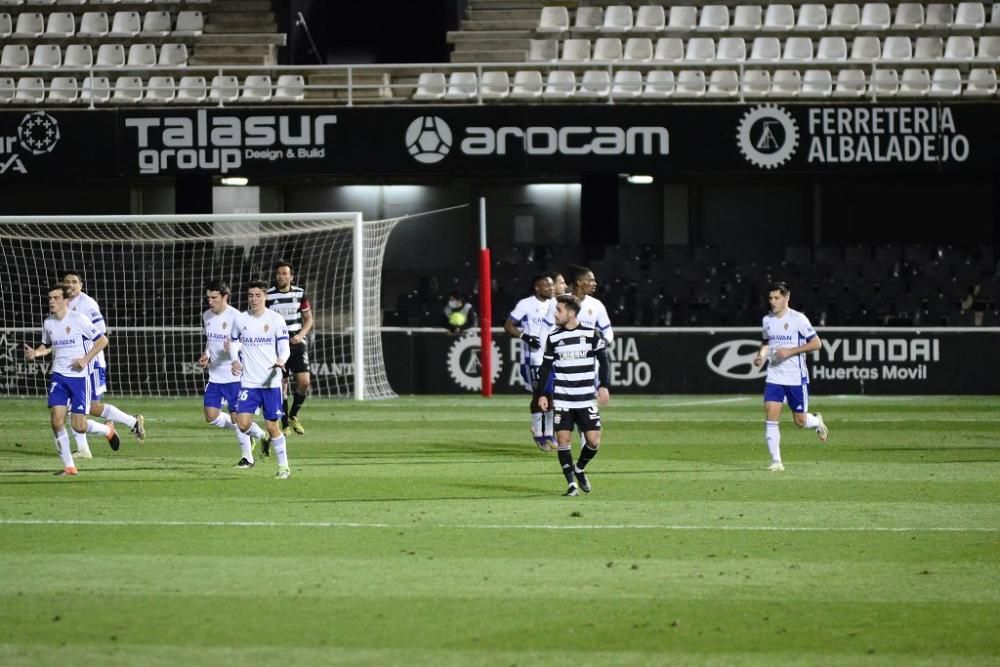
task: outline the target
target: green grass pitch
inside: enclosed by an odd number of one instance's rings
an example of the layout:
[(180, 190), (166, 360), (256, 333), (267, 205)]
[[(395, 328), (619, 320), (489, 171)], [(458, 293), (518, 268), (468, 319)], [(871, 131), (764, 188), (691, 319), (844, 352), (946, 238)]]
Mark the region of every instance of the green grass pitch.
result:
[(540, 453), (530, 439), (525, 397), (413, 397), (366, 403), (311, 399), (300, 414), (308, 433), (289, 438), (292, 479), (276, 481), (273, 457), (246, 471), (232, 468), (239, 456), (233, 435), (204, 424), (199, 399), (112, 399), (113, 404), (147, 415), (148, 440), (140, 446), (125, 432), (119, 453), (92, 437), (93, 460), (79, 462), (80, 476), (60, 479), (43, 399), (0, 399), (5, 434), (0, 449), (0, 664), (5, 665), (602, 665), (995, 665), (1000, 663), (1000, 397), (813, 397), (832, 431), (828, 444), (794, 427), (786, 410), (781, 423), (785, 473), (768, 473), (760, 396), (616, 396), (604, 410), (604, 444), (589, 470), (594, 492), (568, 499), (554, 454)]

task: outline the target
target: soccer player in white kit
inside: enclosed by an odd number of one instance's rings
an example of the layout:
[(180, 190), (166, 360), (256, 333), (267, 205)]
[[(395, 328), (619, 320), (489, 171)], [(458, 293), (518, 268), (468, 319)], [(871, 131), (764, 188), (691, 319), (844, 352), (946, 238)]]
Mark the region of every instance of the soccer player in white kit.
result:
[[(555, 300), (553, 296), (553, 280), (545, 274), (538, 274), (532, 280), (534, 295), (519, 300), (503, 325), (506, 334), (524, 341), (519, 372), (529, 390), (534, 392), (538, 379), (538, 371), (541, 366), (546, 338), (555, 325)], [(537, 446), (546, 453), (554, 448), (553, 414), (552, 410), (542, 411), (533, 396), (529, 408), (532, 418), (532, 435)]]
[(90, 407), (91, 393), (90, 375), (96, 358), (108, 345), (108, 337), (86, 317), (68, 309), (69, 289), (61, 283), (50, 288), (48, 295), (50, 314), (44, 322), (41, 346), (35, 347), (24, 345), (24, 356), (29, 361), (52, 354), (52, 369), (48, 392), (48, 404), (56, 448), (64, 467), (56, 475), (69, 476), (79, 474), (70, 449), (69, 437), (65, 425), (67, 411), (71, 411), (71, 427), (77, 433), (100, 433), (106, 437), (113, 450), (118, 450), (120, 442), (112, 423), (100, 424), (86, 418)]
[[(90, 414), (111, 421), (126, 425), (141, 443), (145, 437), (144, 418), (142, 414), (130, 415), (113, 405), (100, 401), (106, 391), (107, 377), (107, 364), (105, 356), (102, 352), (95, 359), (90, 377), (91, 385), (91, 395)], [(98, 304), (94, 299), (82, 291), (82, 281), (81, 274), (75, 271), (64, 271), (61, 282), (67, 286), (69, 297), (67, 305), (69, 310), (84, 315), (103, 333), (107, 334), (107, 326)], [(74, 433), (77, 448), (76, 455), (81, 458), (93, 458), (85, 433)]]
[(593, 296), (597, 286), (597, 281), (591, 269), (581, 266), (572, 267), (572, 292), (581, 304), (577, 320), (581, 326), (598, 329), (609, 348), (614, 338), (614, 334), (606, 308), (602, 302)]
[[(234, 431), (242, 452), (246, 443), (253, 452), (253, 439), (265, 438), (265, 431), (252, 421), (249, 436), (236, 427), (237, 405), (241, 382), (232, 375), (232, 362), (236, 359), (230, 353), (230, 344), (234, 323), (240, 312), (229, 304), (230, 290), (225, 282), (215, 282), (207, 285), (205, 289), (206, 300), (209, 307), (202, 315), (207, 345), (198, 360), (200, 366), (208, 370), (209, 377), (205, 389), (203, 403), (205, 420), (213, 426)], [(229, 413), (221, 411), (223, 402), (227, 405)]]
[[(237, 426), (245, 435), (250, 436), (255, 411), (261, 407), (278, 465), (277, 479), (286, 479), (290, 477), (285, 437), (279, 423), (283, 413), (281, 385), (283, 368), (290, 354), (289, 337), (286, 322), (280, 314), (268, 308), (266, 299), (267, 283), (258, 280), (250, 283), (247, 290), (248, 310), (241, 313), (235, 318), (231, 333), (230, 352), (234, 359), (231, 365), (232, 375), (242, 377), (237, 407)], [(249, 439), (241, 443), (242, 457), (236, 467), (251, 468), (255, 464)]]
[(805, 354), (821, 348), (821, 341), (805, 314), (789, 308), (790, 290), (786, 282), (773, 282), (769, 288), (768, 299), (771, 312), (763, 317), (763, 342), (753, 361), (754, 366), (761, 367), (766, 359), (769, 363), (766, 377), (764, 404), (766, 416), (765, 435), (772, 462), (767, 471), (780, 472), (784, 470), (780, 452), (780, 440), (779, 421), (783, 405), (786, 401), (793, 411), (794, 421), (798, 427), (815, 430), (821, 442), (827, 442), (829, 431), (820, 413), (808, 413), (808, 386), (809, 382)]

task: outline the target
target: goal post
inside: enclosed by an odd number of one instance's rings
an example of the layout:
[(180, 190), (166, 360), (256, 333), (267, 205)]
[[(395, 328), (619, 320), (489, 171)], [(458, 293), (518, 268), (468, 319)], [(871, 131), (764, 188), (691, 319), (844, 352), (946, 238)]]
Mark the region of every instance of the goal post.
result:
[(292, 264), (295, 284), (303, 287), (314, 312), (314, 328), (308, 338), (308, 356), (315, 395), (374, 399), (394, 397), (385, 370), (380, 331), (382, 262), (390, 233), (401, 218), (366, 220), (357, 212), (331, 213), (99, 216), (0, 216), (0, 283), (6, 287), (0, 306), (0, 370), (6, 395), (42, 395), (46, 389), (47, 361), (24, 362), (21, 345), (37, 343), (47, 310), (46, 291), (69, 270), (81, 275), (84, 291), (97, 300), (109, 328), (109, 394), (167, 396), (199, 394), (206, 379), (196, 361), (204, 345), (202, 314), (206, 308), (204, 286), (217, 279), (230, 284), (232, 306), (246, 309), (246, 284), (255, 279), (271, 283), (278, 260)]

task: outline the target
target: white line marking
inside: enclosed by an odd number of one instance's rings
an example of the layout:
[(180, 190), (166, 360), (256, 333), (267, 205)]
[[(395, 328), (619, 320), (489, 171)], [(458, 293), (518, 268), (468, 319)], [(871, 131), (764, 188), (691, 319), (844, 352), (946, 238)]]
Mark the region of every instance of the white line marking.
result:
[(311, 522), (307, 521), (296, 522), (219, 520), (190, 521), (38, 519), (0, 519), (0, 525), (17, 526), (33, 526), (56, 525), (110, 527), (130, 526), (153, 527), (227, 527), (250, 528), (321, 528), (408, 529), (420, 528), (470, 530), (657, 530), (672, 531), (740, 531), (763, 532), (874, 532), (897, 533), (926, 532), (953, 533), (969, 532), (974, 533), (1000, 533), (1000, 527), (903, 527), (881, 526), (852, 527), (766, 526), (723, 526), (668, 524), (576, 524), (572, 525), (526, 524), (402, 524), (322, 521)]

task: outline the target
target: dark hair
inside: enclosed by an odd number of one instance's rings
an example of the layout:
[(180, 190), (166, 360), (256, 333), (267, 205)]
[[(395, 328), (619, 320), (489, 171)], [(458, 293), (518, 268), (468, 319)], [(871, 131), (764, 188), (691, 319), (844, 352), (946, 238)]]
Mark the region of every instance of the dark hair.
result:
[(274, 267), (275, 272), (280, 268), (284, 267), (288, 267), (289, 271), (294, 274), (294, 269), (292, 265), (287, 261), (282, 259), (277, 262)]
[(69, 299), (69, 287), (64, 283), (60, 282), (54, 284), (49, 288), (48, 292), (59, 290), (61, 292), (64, 299)]
[(561, 303), (574, 312), (574, 314), (578, 314), (580, 309), (580, 303), (578, 299), (571, 294), (564, 294), (556, 297), (557, 302)]
[(572, 281), (571, 281), (574, 285), (587, 273), (592, 273), (592, 271), (589, 267), (578, 265), (571, 265), (570, 268), (570, 273), (572, 276)]
[(254, 280), (249, 283), (246, 288), (246, 291), (256, 288), (261, 290), (266, 293), (268, 288), (268, 284), (262, 280)]
[(543, 274), (547, 277), (555, 281), (556, 277), (562, 277), (563, 275), (561, 271), (550, 271)]
[(531, 282), (532, 285), (535, 285), (537, 282), (547, 280), (553, 278), (547, 273), (538, 273), (533, 276)]
[(206, 284), (205, 291), (215, 291), (221, 293), (219, 294), (225, 296), (230, 294), (230, 289), (227, 283), (221, 281), (212, 281)]
[(770, 283), (769, 289), (768, 293), (772, 292), (777, 291), (783, 296), (787, 296), (790, 292), (790, 288), (786, 281), (775, 281)]
[(83, 275), (81, 272), (71, 269), (67, 269), (62, 271), (60, 275), (60, 283), (65, 280), (66, 276), (73, 275), (80, 279), (81, 283), (83, 282)]

